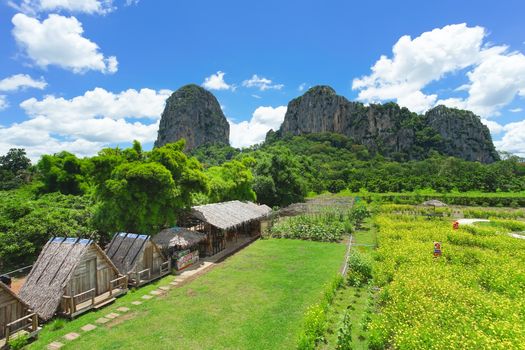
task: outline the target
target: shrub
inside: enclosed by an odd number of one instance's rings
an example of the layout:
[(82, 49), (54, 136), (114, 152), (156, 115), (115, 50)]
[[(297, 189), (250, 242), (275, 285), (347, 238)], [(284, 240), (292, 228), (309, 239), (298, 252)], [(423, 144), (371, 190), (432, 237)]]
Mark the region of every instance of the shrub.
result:
[(359, 287), (367, 284), (372, 277), (372, 261), (368, 257), (356, 250), (351, 252), (349, 257), (348, 264), (349, 269), (348, 272), (348, 284), (355, 287)]
[(27, 345), (29, 341), (29, 337), (25, 334), (19, 334), (19, 335), (9, 340), (8, 345), (9, 345), (9, 349), (14, 350), (18, 350), (22, 349)]
[(56, 318), (58, 319), (54, 319), (49, 325), (49, 329), (53, 331), (55, 331), (61, 329), (65, 326), (67, 321), (65, 319), (61, 318)]

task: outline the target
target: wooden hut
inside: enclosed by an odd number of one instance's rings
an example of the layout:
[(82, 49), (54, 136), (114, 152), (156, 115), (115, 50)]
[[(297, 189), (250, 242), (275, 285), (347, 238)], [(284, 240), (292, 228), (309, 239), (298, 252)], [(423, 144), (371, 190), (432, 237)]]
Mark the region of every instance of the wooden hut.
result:
[(163, 253), (156, 243), (152, 241), (150, 235), (143, 235), (128, 233), (117, 233), (114, 237), (106, 249), (106, 253), (121, 273), (127, 275), (129, 284), (136, 287), (171, 273), (171, 265), (170, 260)]
[(201, 254), (199, 250), (199, 246), (201, 242), (206, 240), (205, 234), (180, 227), (171, 227), (163, 230), (153, 237), (153, 241), (160, 247), (166, 256), (170, 257), (173, 261), (172, 265), (178, 270), (181, 270), (197, 262)]
[(115, 297), (127, 292), (127, 276), (121, 275), (116, 267), (97, 244), (90, 239), (72, 238), (51, 238), (44, 247), (20, 291), (19, 297), (34, 309), (41, 319), (48, 320), (57, 313), (70, 317), (74, 317), (93, 308), (97, 309), (113, 301)]
[(200, 250), (207, 256), (213, 255), (225, 249), (230, 244), (234, 244), (240, 236), (258, 236), (261, 232), (261, 221), (267, 217), (271, 212), (271, 208), (265, 205), (260, 205), (250, 202), (235, 201), (233, 201), (211, 204), (192, 207), (187, 224), (197, 231), (204, 233), (206, 236), (206, 241), (202, 242)]
[(36, 336), (40, 329), (38, 326), (38, 316), (34, 313), (32, 311), (28, 305), (24, 302), (7, 286), (4, 283), (0, 282), (0, 349), (6, 345), (11, 337), (16, 337), (17, 334), (26, 334), (30, 337)]

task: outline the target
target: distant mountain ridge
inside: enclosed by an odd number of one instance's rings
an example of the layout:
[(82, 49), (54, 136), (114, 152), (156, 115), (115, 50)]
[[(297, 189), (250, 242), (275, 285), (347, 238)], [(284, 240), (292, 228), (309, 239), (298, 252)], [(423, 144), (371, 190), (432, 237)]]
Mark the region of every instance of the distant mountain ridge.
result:
[[(330, 86), (315, 86), (302, 95), (290, 101), (283, 123), (278, 131), (270, 134), (281, 136), (287, 134), (298, 135), (327, 132), (343, 134), (357, 143), (366, 146), (369, 151), (400, 161), (424, 159), (433, 151), (471, 161), (490, 163), (500, 159), (495, 149), (489, 130), (473, 112), (438, 106), (421, 115), (412, 112), (394, 103), (364, 105), (359, 102), (353, 102), (338, 94)], [(185, 138), (186, 148), (190, 150), (206, 144), (229, 144), (230, 126), (216, 98), (212, 93), (197, 85), (191, 84), (180, 88), (168, 98), (160, 122), (156, 147)]]
[(284, 120), (277, 134), (281, 135), (288, 134), (299, 135), (311, 133), (329, 132), (342, 134), (365, 146), (371, 151), (399, 160), (425, 159), (432, 150), (448, 155), (471, 161), (490, 163), (499, 159), (488, 128), (480, 122), (480, 118), (472, 112), (439, 106), (429, 110), (423, 115), (416, 114), (394, 103), (363, 105), (362, 103), (349, 101), (343, 96), (337, 95), (334, 89), (328, 86), (315, 86), (301, 96), (290, 101)]

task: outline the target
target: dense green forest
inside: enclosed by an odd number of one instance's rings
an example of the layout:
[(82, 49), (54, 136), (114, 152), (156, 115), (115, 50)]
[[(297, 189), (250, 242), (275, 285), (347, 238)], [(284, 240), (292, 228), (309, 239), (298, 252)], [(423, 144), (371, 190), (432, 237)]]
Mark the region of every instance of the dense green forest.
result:
[[(155, 234), (163, 227), (176, 224), (179, 214), (193, 205), (237, 199), (253, 200), (273, 206), (283, 206), (300, 201), (312, 194), (326, 192), (397, 193), (401, 192), (460, 193), (470, 191), (513, 193), (525, 190), (525, 165), (521, 159), (512, 156), (491, 164), (484, 164), (433, 154), (421, 161), (399, 162), (369, 153), (364, 146), (355, 144), (344, 136), (336, 134), (318, 134), (278, 137), (270, 132), (265, 143), (241, 150), (227, 146), (213, 145), (196, 149), (190, 154), (184, 151), (184, 140), (145, 152), (137, 141), (128, 149), (104, 148), (95, 157), (79, 158), (65, 151), (52, 155), (45, 155), (33, 166), (22, 149), (12, 149), (0, 159), (0, 272), (31, 263), (46, 240), (54, 235), (91, 236), (105, 243), (114, 232), (123, 231)], [(512, 198), (503, 203), (521, 203)], [(503, 196), (492, 196), (496, 201)]]

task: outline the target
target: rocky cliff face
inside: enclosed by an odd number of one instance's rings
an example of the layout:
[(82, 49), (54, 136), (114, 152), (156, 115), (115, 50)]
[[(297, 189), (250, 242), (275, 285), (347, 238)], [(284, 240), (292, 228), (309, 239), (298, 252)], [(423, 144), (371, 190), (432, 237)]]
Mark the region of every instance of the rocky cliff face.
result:
[(213, 94), (199, 86), (192, 84), (181, 87), (167, 99), (165, 108), (162, 114), (158, 132), (158, 137), (154, 147), (159, 147), (169, 143), (174, 142), (182, 138), (186, 138), (186, 149), (190, 150), (204, 144), (211, 144), (216, 143), (229, 144), (229, 124), (224, 115), (217, 100)]
[(426, 157), (431, 150), (472, 161), (488, 163), (498, 159), (488, 128), (471, 112), (439, 106), (430, 110), (424, 115), (418, 115), (393, 103), (365, 106), (361, 103), (348, 101), (345, 97), (337, 95), (330, 86), (316, 86), (307, 91), (304, 95), (292, 100), (288, 105), (288, 109), (283, 123), (279, 131), (280, 134), (290, 133), (296, 135), (308, 133), (333, 132), (343, 134), (351, 138), (356, 142), (367, 146), (369, 150), (397, 159), (420, 159)]

